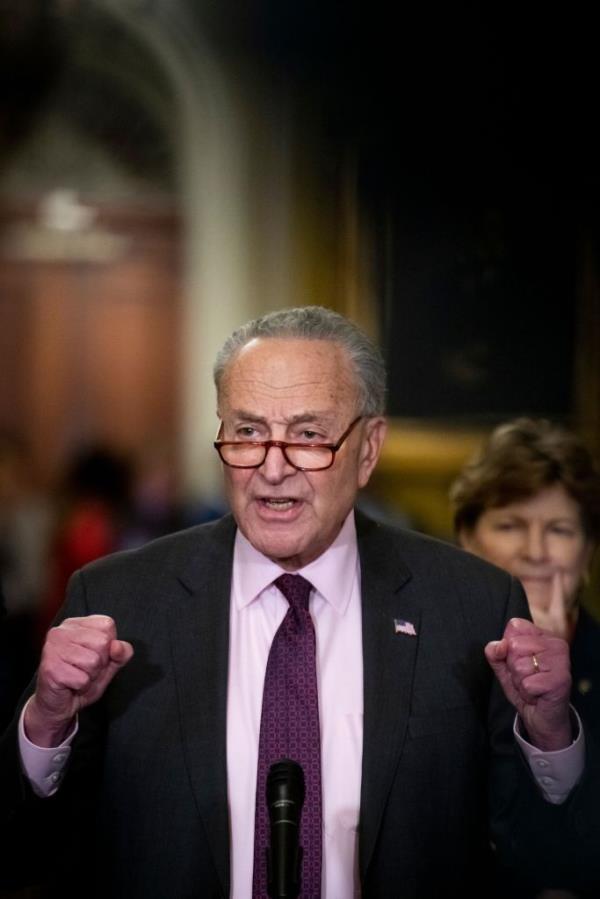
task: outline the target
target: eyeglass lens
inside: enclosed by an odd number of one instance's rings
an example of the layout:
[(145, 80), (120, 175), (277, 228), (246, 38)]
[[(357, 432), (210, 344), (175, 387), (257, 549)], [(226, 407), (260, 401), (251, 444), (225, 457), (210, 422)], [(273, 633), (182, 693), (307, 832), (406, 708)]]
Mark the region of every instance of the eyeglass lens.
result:
[[(310, 446), (299, 446), (289, 445), (284, 448), (284, 453), (289, 463), (298, 468), (316, 470), (327, 467), (331, 464), (333, 456), (332, 450), (328, 447)], [(260, 466), (266, 459), (267, 447), (250, 443), (236, 443), (220, 446), (220, 453), (224, 461), (230, 465), (244, 467)]]

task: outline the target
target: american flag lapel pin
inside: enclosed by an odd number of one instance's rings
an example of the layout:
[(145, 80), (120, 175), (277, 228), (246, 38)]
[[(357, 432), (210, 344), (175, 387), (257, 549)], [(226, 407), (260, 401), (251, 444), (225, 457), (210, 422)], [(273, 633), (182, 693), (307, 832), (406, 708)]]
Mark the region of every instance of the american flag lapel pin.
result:
[(405, 620), (399, 619), (394, 619), (394, 632), (397, 634), (404, 634), (410, 636), (417, 636), (416, 631), (413, 623)]

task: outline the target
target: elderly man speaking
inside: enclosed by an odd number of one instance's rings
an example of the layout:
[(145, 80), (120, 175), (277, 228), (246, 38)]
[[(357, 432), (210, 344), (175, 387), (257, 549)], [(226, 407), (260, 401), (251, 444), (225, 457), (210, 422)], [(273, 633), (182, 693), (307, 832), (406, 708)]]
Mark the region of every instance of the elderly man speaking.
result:
[(215, 364), (219, 427), (215, 447), (221, 458), (231, 516), (101, 560), (74, 574), (60, 618), (48, 634), (35, 683), (3, 742), (0, 766), (2, 812), (10, 846), (28, 845), (27, 862), (50, 895), (142, 899), (305, 897), (487, 897), (501, 891), (501, 869), (550, 872), (558, 888), (566, 854), (581, 866), (582, 883), (589, 874), (586, 830), (594, 778), (586, 762), (585, 727), (569, 709), (568, 647), (530, 622), (523, 591), (512, 577), (455, 548), (419, 535), (379, 525), (354, 511), (357, 491), (368, 483), (385, 441), (385, 373), (380, 354), (361, 331), (343, 317), (319, 306), (274, 312), (242, 327), (227, 340)]

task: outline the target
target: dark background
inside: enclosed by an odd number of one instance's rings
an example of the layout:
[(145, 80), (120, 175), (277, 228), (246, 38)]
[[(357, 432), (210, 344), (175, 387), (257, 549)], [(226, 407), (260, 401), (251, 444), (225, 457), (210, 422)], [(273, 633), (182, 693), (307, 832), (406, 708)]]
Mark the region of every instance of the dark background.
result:
[(576, 5), (552, 14), (547, 6), (525, 9), (504, 4), (399, 5), (380, 3), (265, 3), (253, 3), (247, 19), (238, 23), (240, 45), (255, 48), (268, 66), (302, 90), (327, 137), (332, 171), (341, 158), (340, 147), (347, 141), (355, 148), (361, 197), (376, 229), (382, 332), (391, 375), (390, 413), (402, 416), (490, 422), (523, 412), (569, 418), (574, 404), (574, 371), (584, 255), (596, 247), (599, 187), (596, 100), (598, 81), (593, 19)]
[[(486, 423), (524, 412), (570, 419), (574, 405), (574, 380), (584, 259), (597, 256), (599, 176), (598, 161), (596, 31), (593, 15), (577, 4), (550, 13), (548, 6), (521, 7), (504, 3), (429, 5), (303, 0), (254, 0), (250, 3), (141, 0), (140, 14), (172, 16), (179, 10), (226, 56), (240, 58), (274, 85), (282, 85), (318, 144), (324, 182), (335, 182), (350, 150), (355, 164), (361, 208), (373, 231), (380, 325), (391, 374), (390, 413), (400, 416)], [(87, 26), (91, 54), (119, 53), (119, 40), (89, 0), (25, 0), (0, 6), (0, 163), (14, 155), (48, 99), (59, 88), (74, 121), (118, 150), (120, 160), (159, 182), (168, 183), (172, 156), (169, 137), (139, 110), (129, 108), (127, 93), (86, 69), (85, 84), (72, 76), (72, 34)], [(157, 91), (168, 92), (138, 47), (137, 72), (147, 71)]]

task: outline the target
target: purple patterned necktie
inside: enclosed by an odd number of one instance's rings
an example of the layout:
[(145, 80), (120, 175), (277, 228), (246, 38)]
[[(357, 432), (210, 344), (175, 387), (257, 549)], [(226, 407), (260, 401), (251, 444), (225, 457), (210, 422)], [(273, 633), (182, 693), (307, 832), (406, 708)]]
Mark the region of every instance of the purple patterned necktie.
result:
[(314, 628), (308, 607), (311, 584), (301, 576), (284, 574), (274, 582), (289, 602), (289, 608), (272, 642), (265, 675), (259, 745), (257, 780), (254, 858), (253, 899), (265, 899), (267, 892), (266, 850), (270, 841), (266, 788), (267, 775), (271, 765), (283, 758), (293, 759), (303, 768), (306, 791), (300, 829), (300, 845), (303, 850), (300, 899), (318, 899), (321, 894), (321, 868), (322, 836), (320, 735), (316, 670), (316, 645)]

